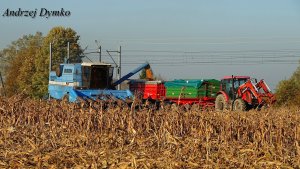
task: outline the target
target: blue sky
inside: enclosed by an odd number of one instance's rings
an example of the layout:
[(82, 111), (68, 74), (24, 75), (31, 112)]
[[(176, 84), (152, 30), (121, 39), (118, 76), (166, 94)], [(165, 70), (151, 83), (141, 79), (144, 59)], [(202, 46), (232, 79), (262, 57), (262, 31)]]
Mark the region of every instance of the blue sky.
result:
[[(72, 27), (81, 37), (80, 42), (83, 48), (87, 47), (87, 51), (94, 51), (97, 47), (95, 40), (101, 43), (103, 49), (116, 50), (121, 45), (124, 64), (122, 70), (123, 74), (129, 71), (144, 61), (149, 61), (156, 73), (169, 80), (177, 78), (215, 78), (219, 79), (223, 76), (232, 74), (247, 75), (259, 78), (264, 78), (270, 85), (274, 89), (278, 81), (289, 77), (298, 65), (296, 61), (300, 59), (300, 1), (294, 0), (196, 0), (154, 0), (150, 1), (142, 0), (128, 0), (118, 1), (114, 0), (72, 1), (61, 1), (13, 0), (0, 2), (0, 49), (4, 48), (13, 41), (27, 34), (33, 34), (38, 30), (45, 35), (54, 26)], [(25, 10), (32, 10), (44, 8), (51, 10), (59, 10), (63, 8), (72, 12), (70, 17), (51, 17), (47, 19), (43, 17), (30, 18), (24, 17), (2, 17), (5, 9), (18, 10), (19, 7)], [(92, 59), (97, 56), (88, 55)], [(103, 56), (108, 55), (103, 52)], [(106, 61), (110, 61), (108, 57)]]

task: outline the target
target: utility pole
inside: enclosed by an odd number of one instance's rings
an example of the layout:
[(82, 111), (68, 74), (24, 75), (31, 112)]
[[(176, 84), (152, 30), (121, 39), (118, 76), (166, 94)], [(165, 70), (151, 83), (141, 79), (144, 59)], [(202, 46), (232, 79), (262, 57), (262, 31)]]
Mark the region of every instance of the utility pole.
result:
[[(51, 72), (52, 68), (52, 43), (50, 42), (49, 50), (50, 52), (49, 65), (49, 74)], [(50, 76), (49, 75), (49, 77), (50, 77)]]
[(70, 55), (70, 42), (67, 42), (67, 63), (69, 63)]
[[(50, 53), (49, 60), (49, 80), (50, 82), (51, 78), (50, 74), (52, 70), (52, 44), (50, 41), (49, 49)], [(48, 98), (50, 101), (51, 95), (50, 97), (50, 93), (48, 93)]]
[[(121, 78), (121, 45), (119, 48), (119, 63), (118, 70), (119, 68), (119, 73), (118, 76), (119, 74), (118, 79), (119, 81)], [(118, 90), (122, 89), (121, 88), (121, 85), (122, 84), (118, 85)]]
[(3, 80), (1, 72), (0, 73), (0, 78), (2, 86), (4, 96), (6, 96), (6, 93)]
[(99, 62), (101, 62), (101, 50), (102, 50), (100, 45), (98, 50), (99, 54)]
[[(121, 78), (121, 45), (119, 48), (119, 51), (110, 51), (106, 50), (106, 51), (109, 55), (113, 61), (116, 65), (117, 71), (117, 76), (119, 81)], [(110, 53), (113, 52), (114, 52), (119, 54), (118, 61), (118, 63), (115, 62)], [(117, 87), (118, 90), (122, 89), (121, 88), (120, 83)]]
[(95, 40), (96, 45), (97, 43), (98, 48), (99, 58), (99, 62), (103, 61), (102, 60), (101, 55), (102, 49), (101, 44), (100, 46), (97, 40)]

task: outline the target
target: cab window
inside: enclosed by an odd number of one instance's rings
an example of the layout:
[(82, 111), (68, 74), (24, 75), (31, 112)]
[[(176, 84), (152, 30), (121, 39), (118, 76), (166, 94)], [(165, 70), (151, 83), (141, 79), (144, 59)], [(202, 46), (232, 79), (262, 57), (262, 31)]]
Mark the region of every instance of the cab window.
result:
[(64, 73), (72, 73), (72, 69), (64, 69)]

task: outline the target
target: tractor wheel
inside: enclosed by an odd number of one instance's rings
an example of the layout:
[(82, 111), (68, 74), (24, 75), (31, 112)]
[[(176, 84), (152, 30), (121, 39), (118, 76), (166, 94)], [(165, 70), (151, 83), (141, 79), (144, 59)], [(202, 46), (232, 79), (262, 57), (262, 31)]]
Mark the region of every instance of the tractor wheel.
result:
[(234, 102), (233, 106), (233, 110), (236, 111), (246, 111), (247, 106), (244, 100), (240, 99), (236, 99)]
[(215, 103), (215, 110), (218, 111), (224, 111), (226, 108), (226, 103), (225, 98), (223, 94), (219, 94), (216, 98)]
[(261, 111), (268, 109), (269, 105), (265, 104), (263, 105), (257, 106), (256, 110), (259, 111), (260, 111), (263, 110)]

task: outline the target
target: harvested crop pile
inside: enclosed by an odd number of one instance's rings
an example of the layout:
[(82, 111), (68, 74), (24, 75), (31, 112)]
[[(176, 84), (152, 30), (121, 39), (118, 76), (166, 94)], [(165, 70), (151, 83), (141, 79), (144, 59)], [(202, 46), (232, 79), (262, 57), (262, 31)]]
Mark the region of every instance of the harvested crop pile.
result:
[(189, 112), (167, 109), (157, 110), (141, 107), (135, 109), (125, 106), (103, 106), (100, 101), (88, 104), (75, 104), (62, 101), (35, 101), (20, 96), (7, 99), (0, 97), (0, 167), (23, 168), (124, 168), (244, 168), (252, 167), (261, 168), (291, 167), (300, 168), (300, 109), (270, 109), (265, 111), (235, 112), (220, 113), (212, 112)]

